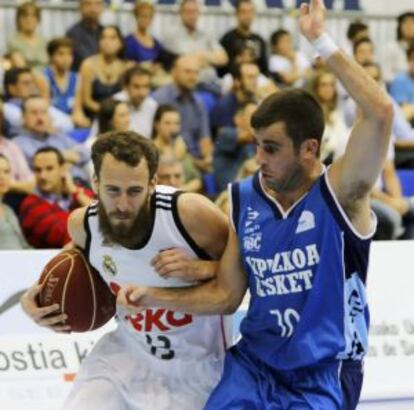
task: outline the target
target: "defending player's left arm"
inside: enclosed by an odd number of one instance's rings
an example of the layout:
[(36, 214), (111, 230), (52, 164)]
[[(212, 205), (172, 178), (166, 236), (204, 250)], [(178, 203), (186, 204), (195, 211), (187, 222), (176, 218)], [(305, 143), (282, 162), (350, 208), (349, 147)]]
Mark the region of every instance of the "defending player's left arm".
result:
[[(182, 223), (184, 228), (198, 247), (205, 251), (213, 260), (218, 260), (223, 253), (227, 241), (228, 229), (228, 221), (225, 215), (209, 200), (202, 195), (189, 193), (184, 193), (179, 196), (177, 205), (179, 217)], [(153, 258), (152, 264), (157, 272), (163, 277), (174, 277), (192, 281), (206, 280), (212, 278), (215, 274), (217, 267), (217, 262), (213, 261), (197, 260), (191, 259), (182, 249), (168, 249), (161, 252)]]
[(325, 9), (323, 0), (312, 0), (309, 5), (301, 5), (300, 25), (302, 33), (327, 60), (327, 65), (340, 80), (350, 95), (356, 102), (361, 114), (354, 124), (348, 144), (344, 155), (333, 164), (329, 171), (329, 181), (340, 203), (357, 229), (363, 234), (369, 232), (369, 194), (384, 165), (390, 140), (390, 135), (393, 113), (392, 103), (386, 92), (377, 85), (358, 64), (346, 55), (343, 51), (335, 50), (335, 45), (325, 32)]

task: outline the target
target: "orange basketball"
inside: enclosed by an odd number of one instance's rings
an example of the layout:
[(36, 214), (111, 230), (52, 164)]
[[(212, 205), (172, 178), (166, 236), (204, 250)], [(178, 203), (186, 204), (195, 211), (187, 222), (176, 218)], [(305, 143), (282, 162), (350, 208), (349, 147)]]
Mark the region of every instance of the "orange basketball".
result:
[(39, 281), (43, 286), (38, 298), (39, 306), (48, 306), (56, 303), (60, 305), (62, 312), (68, 315), (66, 323), (71, 327), (72, 331), (83, 332), (99, 328), (114, 316), (116, 308), (116, 298), (98, 272), (88, 262), (80, 249), (64, 250), (47, 263), (41, 274)]

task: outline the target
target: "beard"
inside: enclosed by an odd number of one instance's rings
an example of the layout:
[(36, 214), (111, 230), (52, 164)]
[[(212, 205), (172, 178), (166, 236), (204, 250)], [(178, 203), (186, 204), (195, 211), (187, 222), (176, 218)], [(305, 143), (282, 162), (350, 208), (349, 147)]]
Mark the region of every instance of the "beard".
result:
[(305, 172), (303, 168), (299, 162), (294, 162), (292, 166), (284, 177), (280, 179), (263, 179), (263, 183), (267, 188), (280, 193), (288, 193), (296, 188), (302, 183), (305, 178)]
[[(98, 204), (99, 229), (104, 238), (105, 242), (111, 244), (117, 244), (129, 248), (133, 248), (139, 246), (147, 239), (152, 229), (154, 215), (151, 209), (150, 202), (150, 195), (149, 193), (145, 201), (145, 202), (138, 213), (133, 220), (133, 215), (129, 212), (113, 211), (108, 214), (100, 201)], [(112, 218), (118, 218), (119, 223), (115, 224), (112, 222)]]

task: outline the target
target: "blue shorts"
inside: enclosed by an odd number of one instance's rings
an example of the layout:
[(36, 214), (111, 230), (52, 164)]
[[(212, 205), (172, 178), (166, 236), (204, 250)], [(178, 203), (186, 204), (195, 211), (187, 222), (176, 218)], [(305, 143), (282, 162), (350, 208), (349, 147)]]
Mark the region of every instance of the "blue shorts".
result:
[(300, 369), (289, 371), (278, 371), (270, 367), (234, 345), (227, 353), (222, 378), (218, 385), (213, 391), (204, 409), (209, 410), (322, 410), (343, 410), (342, 405), (343, 401), (339, 371), (340, 367), (340, 361), (309, 368)]
[(343, 396), (343, 410), (355, 410), (359, 401), (361, 391), (362, 387), (363, 377), (363, 365), (361, 361), (345, 360), (342, 364), (340, 377)]

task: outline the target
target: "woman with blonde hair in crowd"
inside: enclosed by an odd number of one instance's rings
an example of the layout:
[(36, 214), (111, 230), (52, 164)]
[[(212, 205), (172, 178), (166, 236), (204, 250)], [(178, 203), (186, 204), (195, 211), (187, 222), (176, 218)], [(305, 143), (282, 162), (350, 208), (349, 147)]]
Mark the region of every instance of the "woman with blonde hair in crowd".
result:
[(8, 41), (7, 46), (8, 52), (19, 52), (24, 58), (30, 68), (41, 68), (47, 65), (48, 61), (48, 58), (46, 50), (46, 40), (36, 32), (41, 18), (41, 11), (35, 2), (26, 2), (17, 7), (16, 12), (16, 23), (17, 33)]
[(73, 119), (78, 125), (85, 126), (89, 125), (85, 119), (85, 114), (90, 119), (94, 118), (100, 110), (101, 102), (105, 99), (110, 97), (122, 89), (121, 82), (122, 76), (128, 66), (124, 59), (124, 47), (122, 34), (117, 26), (107, 26), (100, 32), (99, 49), (99, 53), (85, 59), (81, 66), (79, 79), (80, 83), (76, 97)]
[(344, 116), (339, 101), (337, 88), (337, 80), (333, 73), (325, 70), (321, 70), (314, 73), (310, 80), (309, 87), (312, 94), (320, 104), (323, 110), (325, 121), (325, 130), (322, 138), (321, 151), (321, 160), (327, 164), (331, 163), (337, 150), (338, 146), (342, 146), (341, 141), (346, 140), (349, 134), (349, 130), (345, 123)]
[(3, 202), (4, 197), (10, 189), (12, 181), (10, 161), (6, 156), (0, 153), (0, 250), (11, 249), (26, 249), (30, 248), (24, 237), (20, 227), (19, 222), (15, 214), (11, 208)]

